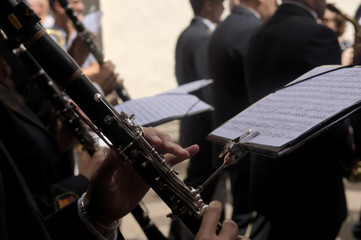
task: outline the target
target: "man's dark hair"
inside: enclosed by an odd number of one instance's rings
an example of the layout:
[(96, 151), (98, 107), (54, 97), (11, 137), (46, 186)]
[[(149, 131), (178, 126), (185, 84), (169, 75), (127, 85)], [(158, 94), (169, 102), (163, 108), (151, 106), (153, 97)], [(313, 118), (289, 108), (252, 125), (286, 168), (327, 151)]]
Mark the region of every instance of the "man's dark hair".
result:
[(190, 0), (191, 5), (194, 13), (195, 15), (199, 14), (199, 13), (201, 10), (203, 5), (206, 0)]

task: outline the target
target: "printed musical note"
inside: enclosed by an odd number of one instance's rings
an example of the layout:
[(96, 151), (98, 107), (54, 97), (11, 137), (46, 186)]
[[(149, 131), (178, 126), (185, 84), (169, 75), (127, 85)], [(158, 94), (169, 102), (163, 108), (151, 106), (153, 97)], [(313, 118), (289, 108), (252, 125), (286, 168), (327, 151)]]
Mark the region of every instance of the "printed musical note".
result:
[[(356, 67), (354, 68), (345, 68), (323, 74), (305, 81), (301, 81), (291, 86), (279, 90), (269, 95), (257, 102), (216, 129), (207, 138), (219, 142), (216, 138), (230, 140), (235, 139), (248, 130), (259, 131), (259, 135), (249, 140), (247, 144), (253, 144), (260, 147), (272, 147), (280, 149), (289, 142), (294, 140), (311, 131), (317, 126), (321, 125), (337, 114), (357, 104), (360, 105), (361, 97), (361, 68)], [(321, 67), (307, 73), (303, 77), (312, 76), (316, 74), (328, 69), (330, 67)]]

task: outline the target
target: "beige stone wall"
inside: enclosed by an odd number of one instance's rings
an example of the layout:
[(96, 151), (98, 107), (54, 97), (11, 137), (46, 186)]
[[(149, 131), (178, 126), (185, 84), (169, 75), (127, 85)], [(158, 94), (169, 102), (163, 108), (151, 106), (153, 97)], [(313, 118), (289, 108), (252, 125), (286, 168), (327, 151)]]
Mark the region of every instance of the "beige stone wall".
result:
[(150, 96), (177, 86), (174, 76), (174, 50), (178, 34), (189, 22), (192, 15), (188, 0), (101, 0), (101, 8), (104, 13), (102, 25), (104, 51), (107, 57), (116, 63), (117, 68), (125, 80), (125, 85), (132, 98), (136, 98), (146, 96)]
[[(192, 15), (191, 9), (189, 5), (189, 0), (100, 0), (100, 8), (104, 14), (102, 22), (102, 32), (104, 52), (107, 57), (115, 63), (118, 71), (125, 80), (125, 86), (132, 98), (137, 98), (156, 94), (177, 86), (174, 74), (174, 51), (177, 38), (180, 32), (188, 25)], [(361, 0), (334, 0), (329, 2), (335, 3), (338, 7), (348, 14), (353, 16), (355, 11)], [(350, 26), (346, 36), (352, 39), (352, 27)], [(225, 10), (224, 16), (228, 14), (228, 9)], [(227, 0), (224, 6), (228, 6)]]

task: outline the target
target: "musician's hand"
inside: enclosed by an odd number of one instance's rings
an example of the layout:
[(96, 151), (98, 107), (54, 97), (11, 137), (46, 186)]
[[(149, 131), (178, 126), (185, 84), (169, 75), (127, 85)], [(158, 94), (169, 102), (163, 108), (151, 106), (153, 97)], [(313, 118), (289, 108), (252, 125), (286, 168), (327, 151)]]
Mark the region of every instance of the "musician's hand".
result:
[(198, 154), (199, 149), (198, 145), (193, 145), (183, 149), (183, 148), (174, 142), (169, 135), (162, 132), (155, 128), (149, 127), (151, 128), (144, 128), (145, 137), (149, 143), (151, 143), (154, 148), (160, 153), (165, 155), (167, 162), (171, 165), (175, 165), (179, 163), (188, 158), (193, 157), (197, 152)]
[(352, 47), (350, 47), (346, 49), (342, 52), (341, 59), (341, 64), (345, 66), (350, 65), (353, 63), (354, 53), (354, 48)]
[(209, 205), (205, 213), (199, 230), (197, 234), (194, 239), (197, 240), (242, 240), (246, 240), (249, 238), (238, 236), (238, 226), (234, 221), (230, 220), (225, 220), (223, 223), (222, 229), (218, 236), (216, 233), (216, 229), (220, 219), (222, 211), (222, 204), (217, 201), (212, 201)]
[(72, 133), (68, 127), (59, 116), (54, 109), (51, 109), (50, 118), (48, 128), (55, 138), (56, 139), (59, 146), (59, 149), (61, 153), (68, 151), (73, 147), (76, 141), (76, 140), (73, 133)]
[(119, 78), (119, 74), (115, 72), (115, 68), (114, 64), (110, 61), (106, 61), (103, 65), (99, 67), (98, 71), (94, 72), (87, 76), (91, 79), (91, 80), (99, 84), (104, 92), (105, 95), (108, 95), (110, 93), (123, 83), (123, 79)]
[[(120, 160), (115, 150), (113, 148), (107, 157), (92, 177), (88, 191), (83, 200), (91, 218), (105, 225), (107, 225), (129, 213), (144, 196), (149, 189), (149, 185), (143, 179), (133, 168), (130, 164)], [(145, 129), (145, 138), (161, 153), (170, 153), (166, 160), (173, 164), (177, 163), (194, 155), (198, 150), (198, 146), (191, 146), (186, 150), (181, 148), (172, 142), (170, 137), (153, 128)]]

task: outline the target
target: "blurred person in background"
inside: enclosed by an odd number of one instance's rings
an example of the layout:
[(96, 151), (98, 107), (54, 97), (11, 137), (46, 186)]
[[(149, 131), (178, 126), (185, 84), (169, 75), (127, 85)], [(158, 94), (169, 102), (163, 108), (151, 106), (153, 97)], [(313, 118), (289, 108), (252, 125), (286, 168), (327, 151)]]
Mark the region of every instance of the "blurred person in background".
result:
[[(245, 56), (249, 40), (256, 29), (261, 26), (263, 22), (273, 15), (277, 8), (277, 0), (230, 0), (231, 14), (217, 26), (216, 31), (212, 34), (208, 49), (209, 53), (208, 55), (210, 76), (214, 81), (211, 87), (213, 91), (213, 107), (214, 105), (212, 129), (216, 128), (249, 106), (249, 102), (248, 95), (245, 83), (244, 68)], [(249, 173), (250, 157), (248, 153), (241, 161), (226, 170), (229, 174), (231, 182), (231, 190), (233, 197), (233, 214), (232, 219), (236, 221), (241, 231), (245, 231), (249, 219), (252, 214), (248, 206)], [(213, 157), (217, 157), (222, 150), (222, 146), (214, 146), (213, 153)], [(258, 223), (263, 224), (264, 220), (259, 218), (254, 226), (254, 229), (258, 227)]]
[(41, 19), (40, 22), (41, 25), (46, 29), (51, 28), (54, 24), (55, 20), (51, 14), (50, 12), (49, 1), (50, 0), (27, 0), (28, 3), (33, 9)]
[[(204, 79), (209, 79), (208, 60), (208, 43), (211, 35), (220, 19), (222, 13), (224, 9), (223, 4), (223, 0), (190, 0), (194, 15), (189, 26), (183, 30), (178, 39), (175, 51), (175, 73), (178, 85), (180, 85), (194, 81)], [(211, 112), (206, 112), (185, 118), (180, 121), (180, 145), (185, 146), (191, 143), (197, 143), (200, 147), (200, 151), (195, 157), (191, 158), (187, 170), (186, 177), (184, 181), (187, 185), (198, 187), (214, 172), (217, 167), (217, 163), (212, 163), (212, 143), (204, 139), (211, 131)], [(181, 221), (172, 221), (169, 239), (193, 239), (192, 234), (185, 228)], [(200, 99), (212, 105), (212, 95), (210, 87), (208, 86), (199, 90), (195, 93)], [(208, 186), (202, 193), (202, 197), (206, 203), (211, 201), (215, 192), (215, 186), (219, 180), (218, 176), (213, 182), (214, 184)]]
[[(119, 78), (119, 74), (115, 72), (115, 66), (111, 61), (107, 61), (100, 66), (94, 56), (90, 53), (89, 49), (78, 34), (73, 23), (66, 13), (64, 9), (57, 0), (49, 0), (50, 7), (54, 13), (55, 22), (51, 29), (58, 30), (61, 32), (61, 38), (66, 40), (63, 46), (83, 70), (84, 72), (97, 87), (106, 95), (110, 94), (116, 88), (121, 85), (123, 80)], [(79, 20), (83, 18), (84, 5), (82, 0), (68, 0), (68, 1)], [(89, 33), (94, 36), (94, 33)]]
[[(271, 225), (271, 229), (268, 240), (276, 240), (291, 239), (295, 240), (308, 238), (306, 232), (312, 232), (312, 239), (335, 240), (347, 215), (347, 208), (344, 187), (341, 161), (348, 161), (351, 157), (351, 139), (347, 122), (343, 121), (333, 128), (309, 141), (294, 151), (280, 158), (274, 159), (254, 154), (251, 160), (249, 201), (253, 210), (265, 216)], [(317, 23), (323, 18), (326, 7), (326, 0), (283, 0), (274, 15), (255, 32), (250, 40), (245, 62), (246, 83), (250, 104), (257, 101), (314, 68), (319, 66), (341, 64), (341, 52), (336, 33), (327, 27)]]
[(342, 14), (340, 10), (333, 4), (326, 4), (326, 8), (322, 20), (322, 24), (326, 25), (328, 27), (336, 33), (340, 45), (342, 57), (341, 60), (341, 64), (344, 65), (349, 65), (353, 63), (353, 54), (354, 50), (352, 42), (344, 38), (344, 34), (347, 26), (347, 20)]

